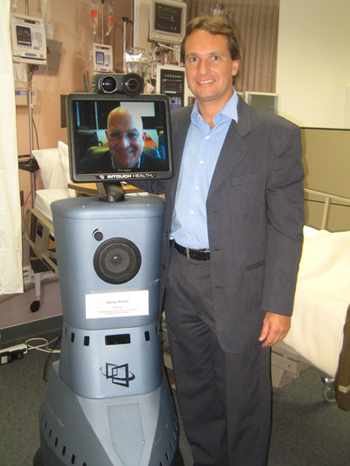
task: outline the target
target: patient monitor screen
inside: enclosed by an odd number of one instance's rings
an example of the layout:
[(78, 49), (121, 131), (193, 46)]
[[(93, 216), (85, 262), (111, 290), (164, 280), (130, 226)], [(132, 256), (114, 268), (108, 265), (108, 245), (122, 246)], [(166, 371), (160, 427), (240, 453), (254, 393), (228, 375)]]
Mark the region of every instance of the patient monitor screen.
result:
[(148, 95), (130, 96), (114, 94), (84, 94), (70, 94), (67, 101), (68, 121), (68, 129), (71, 177), (74, 182), (122, 181), (164, 179), (172, 177), (172, 170), (169, 99), (164, 95)]

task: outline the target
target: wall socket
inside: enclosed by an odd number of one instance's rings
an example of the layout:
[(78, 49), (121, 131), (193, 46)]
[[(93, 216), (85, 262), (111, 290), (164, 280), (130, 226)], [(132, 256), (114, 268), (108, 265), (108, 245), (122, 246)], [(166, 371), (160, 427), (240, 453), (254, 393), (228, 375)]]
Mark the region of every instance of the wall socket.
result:
[(16, 359), (23, 359), (23, 355), (27, 353), (28, 351), (28, 346), (25, 344), (20, 344), (14, 346), (3, 349), (0, 349), (0, 364), (2, 365), (11, 362)]
[(23, 283), (24, 285), (28, 285), (28, 284), (32, 283), (32, 271), (31, 266), (23, 266), (23, 270), (22, 268), (23, 274)]

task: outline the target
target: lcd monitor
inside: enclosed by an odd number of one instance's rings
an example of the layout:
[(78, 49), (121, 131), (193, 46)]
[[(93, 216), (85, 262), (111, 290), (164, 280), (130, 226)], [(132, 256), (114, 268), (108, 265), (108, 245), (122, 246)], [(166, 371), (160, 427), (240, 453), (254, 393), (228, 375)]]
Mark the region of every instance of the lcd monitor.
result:
[(184, 38), (186, 25), (186, 18), (187, 6), (185, 2), (174, 0), (151, 0), (150, 17), (150, 29), (149, 40), (169, 44), (180, 44)]
[(277, 94), (272, 93), (252, 92), (245, 92), (244, 95), (245, 101), (251, 106), (265, 110), (271, 113), (278, 114), (278, 98)]
[[(170, 115), (169, 98), (164, 95), (145, 95), (132, 96), (121, 94), (74, 93), (67, 97), (67, 114), (71, 180), (78, 183), (93, 182), (109, 183), (127, 181), (163, 179), (169, 179), (172, 175), (172, 165)], [(120, 121), (121, 116), (129, 114), (129, 123), (124, 127), (109, 123), (107, 119), (117, 112), (116, 121)]]

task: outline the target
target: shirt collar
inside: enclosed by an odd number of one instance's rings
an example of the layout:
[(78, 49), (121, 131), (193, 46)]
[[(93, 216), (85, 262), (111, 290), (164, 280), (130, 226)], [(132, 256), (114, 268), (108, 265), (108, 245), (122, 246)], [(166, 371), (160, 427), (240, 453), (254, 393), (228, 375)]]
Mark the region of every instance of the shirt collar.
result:
[[(238, 101), (238, 97), (237, 93), (233, 87), (233, 94), (229, 101), (228, 101), (224, 107), (214, 118), (215, 125), (223, 117), (221, 116), (226, 116), (234, 120), (238, 123), (238, 113), (237, 109)], [(191, 122), (195, 122), (200, 114), (198, 107), (197, 101), (196, 99), (191, 115)]]

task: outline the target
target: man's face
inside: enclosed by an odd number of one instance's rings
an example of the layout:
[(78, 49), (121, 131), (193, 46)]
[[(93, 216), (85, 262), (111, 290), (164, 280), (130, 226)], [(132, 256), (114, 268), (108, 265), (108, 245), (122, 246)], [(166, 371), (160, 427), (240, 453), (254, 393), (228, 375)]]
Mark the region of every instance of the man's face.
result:
[(185, 63), (188, 85), (191, 90), (198, 100), (198, 104), (214, 102), (223, 107), (232, 95), (232, 77), (237, 74), (239, 66), (239, 60), (232, 60), (228, 44), (228, 38), (224, 35), (218, 34), (214, 35), (203, 29), (195, 29), (187, 38), (185, 46)]
[(109, 126), (106, 133), (109, 145), (109, 149), (116, 168), (129, 168), (137, 165), (139, 159), (142, 153), (146, 136), (142, 129), (140, 124), (136, 124), (132, 116), (128, 111), (123, 112), (115, 111), (109, 119)]

